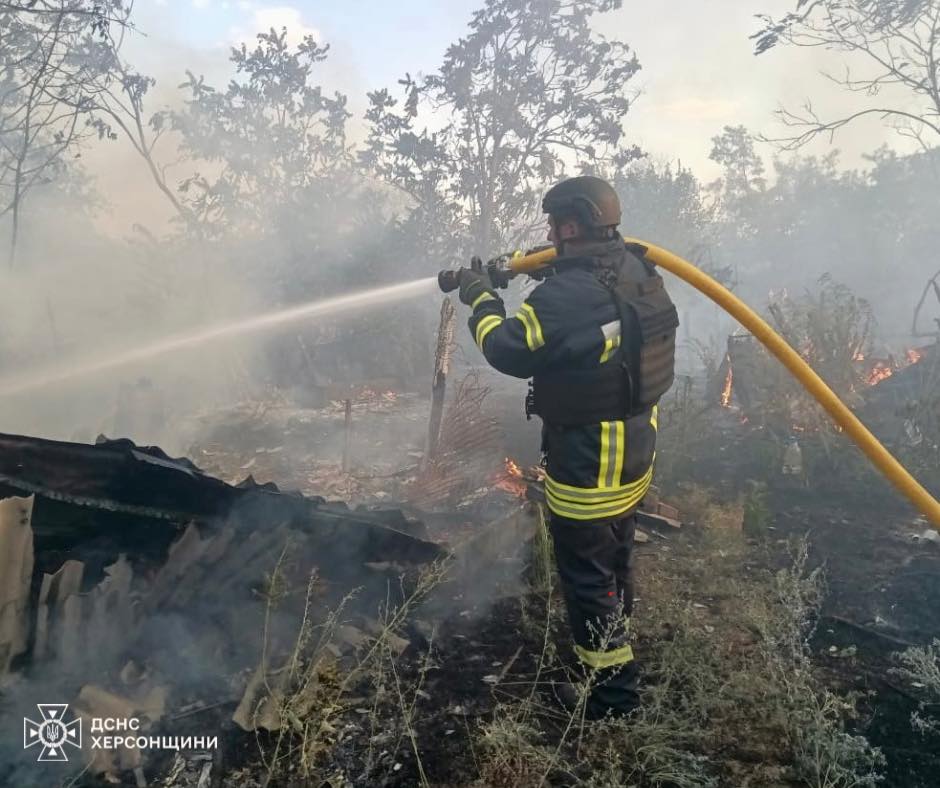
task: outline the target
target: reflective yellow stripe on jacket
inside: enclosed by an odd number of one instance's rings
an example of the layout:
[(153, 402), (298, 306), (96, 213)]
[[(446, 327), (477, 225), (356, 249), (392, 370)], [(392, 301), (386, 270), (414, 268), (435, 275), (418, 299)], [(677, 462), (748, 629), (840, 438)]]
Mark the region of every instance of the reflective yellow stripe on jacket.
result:
[(605, 346), (599, 361), (600, 365), (606, 363), (610, 358), (614, 350), (620, 347), (621, 339), (619, 335), (611, 338), (605, 339)]
[(622, 474), (623, 462), (626, 449), (625, 442), (625, 425), (623, 421), (605, 421), (600, 424), (601, 435), (600, 440), (600, 446), (599, 471), (597, 484), (599, 489), (613, 488), (619, 485), (620, 479)]
[(477, 325), (475, 332), (475, 340), (478, 347), (483, 351), (483, 343), (487, 335), (499, 325), (503, 322), (503, 318), (499, 315), (491, 314), (482, 318)]
[(519, 311), (515, 317), (521, 321), (525, 329), (525, 334), (527, 346), (530, 351), (534, 351), (543, 346), (545, 343), (541, 324), (532, 306), (527, 303), (523, 303)]
[(471, 305), (471, 310), (475, 310), (479, 304), (492, 300), (495, 300), (495, 296), (488, 292), (489, 291), (485, 291), (473, 301)]

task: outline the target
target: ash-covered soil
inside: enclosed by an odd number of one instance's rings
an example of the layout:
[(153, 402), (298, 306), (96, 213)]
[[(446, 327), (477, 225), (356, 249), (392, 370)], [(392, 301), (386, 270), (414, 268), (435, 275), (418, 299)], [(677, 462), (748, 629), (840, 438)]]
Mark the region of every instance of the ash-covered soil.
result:
[[(918, 708), (917, 691), (888, 672), (897, 664), (893, 652), (939, 635), (929, 592), (910, 593), (907, 574), (924, 572), (940, 563), (940, 551), (906, 540), (903, 521), (893, 535), (881, 525), (888, 514), (858, 513), (845, 524), (845, 511), (789, 496), (791, 508), (775, 517), (771, 540), (742, 542), (736, 532), (714, 534), (695, 524), (638, 546), (637, 656), (646, 667), (647, 690), (663, 681), (662, 644), (681, 643), (683, 627), (691, 626), (716, 649), (702, 658), (707, 662), (726, 654), (729, 663), (758, 648), (755, 635), (735, 615), (744, 602), (737, 594), (747, 588), (761, 594), (773, 573), (788, 563), (787, 539), (809, 533), (810, 565), (825, 564), (827, 585), (820, 612), (813, 622), (812, 653), (819, 687), (839, 692), (857, 692), (857, 718), (847, 720), (848, 732), (864, 736), (884, 753), (883, 786), (933, 786), (940, 762), (940, 748), (911, 731), (910, 714)], [(378, 693), (375, 674), (353, 687), (332, 722), (331, 738), (318, 769), (321, 783), (306, 783), (281, 771), (271, 785), (488, 785), (488, 759), (481, 733), (497, 719), (526, 704), (543, 741), (560, 748), (567, 722), (552, 705), (549, 684), (563, 678), (571, 659), (566, 627), (558, 599), (528, 590), (475, 604), (448, 595), (451, 611), (431, 625), (435, 600), (404, 629), (411, 645), (395, 659), (394, 678), (386, 671)], [(773, 728), (755, 724), (755, 715), (770, 714), (756, 691), (733, 710), (733, 702), (717, 711), (728, 730), (714, 730), (704, 742), (702, 785), (812, 785), (785, 760), (789, 752), (769, 736)], [(222, 785), (264, 785), (265, 767), (258, 751), (271, 753), (276, 736), (266, 733), (259, 738), (232, 731), (225, 759), (219, 764)], [(917, 628), (888, 630), (879, 617), (886, 610), (903, 608)], [(549, 775), (548, 785), (583, 784), (562, 768)], [(859, 529), (852, 548), (841, 555), (847, 527)], [(682, 601), (694, 621), (683, 621), (676, 603)], [(544, 662), (546, 649), (554, 655), (550, 665)], [(758, 666), (751, 664), (757, 683), (761, 677)], [(657, 783), (638, 779), (637, 785)]]
[[(911, 713), (936, 714), (921, 689), (895, 674), (898, 652), (940, 637), (940, 544), (918, 538), (927, 525), (882, 496), (823, 493), (783, 478), (769, 481), (759, 529), (749, 521), (747, 476), (731, 448), (719, 468), (702, 466), (696, 485), (681, 482), (661, 489), (663, 499), (680, 507), (684, 528), (647, 529), (649, 540), (636, 546), (635, 651), (643, 669), (645, 712), (623, 726), (581, 724), (558, 712), (549, 685), (568, 676), (574, 661), (556, 579), (545, 575), (552, 558), (537, 533), (538, 513), (531, 505), (516, 536), (514, 514), (523, 506), (516, 487), (492, 484), (504, 456), (531, 457), (516, 446), (526, 434), (508, 432), (474, 483), (418, 513), (430, 539), (465, 551), (453, 574), (439, 577), (420, 594), (421, 577), (393, 565), (372, 564), (356, 600), (344, 600), (348, 589), (326, 585), (318, 593), (315, 622), (299, 641), (298, 666), (311, 668), (312, 686), (285, 685), (278, 709), (284, 723), (277, 729), (244, 730), (233, 722), (242, 687), (207, 704), (205, 698), (175, 698), (162, 722), (175, 735), (218, 733), (221, 746), (215, 753), (165, 753), (147, 760), (143, 772), (148, 784), (185, 788), (331, 786), (494, 785), (774, 786), (876, 784), (898, 787), (934, 786), (940, 769), (940, 742), (912, 730)], [(350, 468), (342, 470), (344, 408), (247, 407), (209, 423), (192, 455), (197, 464), (231, 481), (247, 476), (358, 504), (398, 506), (418, 478), (426, 401), (374, 391), (353, 404)], [(136, 784), (140, 773), (80, 776), (77, 785)], [(499, 421), (512, 421), (510, 398), (500, 398)], [(805, 562), (794, 568), (795, 545), (806, 539)], [(319, 634), (329, 631), (330, 648), (314, 648)], [(825, 782), (826, 757), (839, 777)], [(821, 747), (821, 759), (806, 756), (813, 746)]]
[(896, 654), (912, 646), (923, 646), (940, 637), (940, 544), (920, 538), (929, 525), (908, 511), (868, 505), (853, 505), (850, 497), (831, 500), (805, 493), (797, 496), (792, 491), (774, 496), (776, 534), (780, 537), (808, 534), (813, 563), (825, 566), (827, 592), (812, 643), (819, 663), (831, 676), (831, 681), (861, 693), (863, 716), (857, 728), (886, 755), (885, 786), (934, 786), (940, 774), (940, 739), (921, 735), (911, 729), (911, 715), (930, 702), (917, 687), (908, 686), (892, 672), (899, 666)]

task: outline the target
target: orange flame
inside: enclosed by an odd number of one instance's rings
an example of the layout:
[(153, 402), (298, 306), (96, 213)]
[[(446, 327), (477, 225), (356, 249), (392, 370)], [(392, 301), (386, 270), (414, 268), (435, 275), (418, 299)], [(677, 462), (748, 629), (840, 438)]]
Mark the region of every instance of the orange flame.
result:
[(733, 370), (729, 362), (726, 378), (719, 403), (724, 407), (730, 407), (733, 383)]
[[(915, 347), (905, 350), (903, 358), (899, 360), (892, 355), (885, 359), (875, 360), (866, 377), (866, 381), (869, 386), (873, 386), (890, 377), (896, 372), (908, 366), (918, 363), (923, 358), (923, 352)], [(856, 355), (856, 360), (861, 360)]]
[(506, 457), (503, 472), (495, 479), (493, 483), (495, 487), (504, 491), (520, 497), (525, 497), (527, 487), (527, 483), (523, 472), (519, 465), (510, 458)]
[(877, 362), (868, 375), (867, 379), (867, 383), (869, 386), (873, 386), (893, 375), (894, 370), (892, 368), (888, 363), (881, 361)]

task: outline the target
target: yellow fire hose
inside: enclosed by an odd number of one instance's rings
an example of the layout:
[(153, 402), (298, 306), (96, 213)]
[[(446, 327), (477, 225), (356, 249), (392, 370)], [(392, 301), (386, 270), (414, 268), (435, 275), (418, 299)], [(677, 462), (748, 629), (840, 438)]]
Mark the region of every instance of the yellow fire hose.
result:
[[(660, 247), (635, 239), (625, 239), (628, 244), (637, 244), (647, 249), (646, 259), (680, 278), (714, 301), (753, 334), (801, 383), (867, 456), (877, 469), (940, 531), (940, 504), (894, 457), (875, 437), (804, 360), (770, 325), (725, 287), (682, 258)], [(515, 274), (531, 273), (549, 264), (556, 254), (554, 247), (534, 254), (515, 257), (509, 261), (509, 268)]]

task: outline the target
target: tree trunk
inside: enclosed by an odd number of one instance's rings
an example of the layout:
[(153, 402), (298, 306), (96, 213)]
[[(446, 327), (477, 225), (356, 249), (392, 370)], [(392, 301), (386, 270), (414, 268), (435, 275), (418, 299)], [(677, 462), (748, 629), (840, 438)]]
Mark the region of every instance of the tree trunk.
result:
[(455, 309), (450, 299), (445, 297), (442, 303), (434, 370), (432, 381), (432, 398), (426, 451), (422, 463), (422, 468), (426, 467), (436, 454), (442, 419), (446, 388), (446, 381), (453, 342), (455, 323)]

